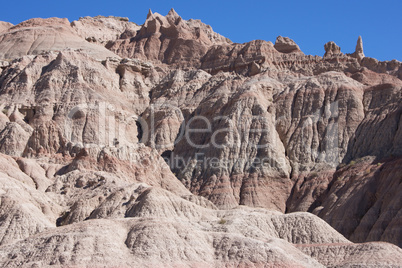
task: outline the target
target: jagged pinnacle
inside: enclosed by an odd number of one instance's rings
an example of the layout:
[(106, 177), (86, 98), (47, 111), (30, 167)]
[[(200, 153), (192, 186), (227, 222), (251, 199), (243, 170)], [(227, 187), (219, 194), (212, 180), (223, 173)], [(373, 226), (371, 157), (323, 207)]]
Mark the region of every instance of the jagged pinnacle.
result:
[(365, 57), (363, 50), (363, 44), (361, 36), (359, 36), (357, 42), (355, 52), (351, 55), (356, 58), (360, 61)]
[(171, 8), (167, 15), (166, 16), (166, 17), (170, 23), (176, 24), (177, 25), (181, 20), (181, 18), (176, 11), (172, 8)]
[(179, 16), (175, 10), (173, 9), (175, 8), (171, 8), (169, 12), (168, 11), (168, 15), (175, 17), (178, 17)]
[(153, 14), (150, 8), (149, 11), (147, 15), (147, 19), (149, 19)]
[(357, 42), (356, 48), (355, 50), (356, 52), (360, 52), (363, 53), (363, 44), (361, 36), (359, 36)]

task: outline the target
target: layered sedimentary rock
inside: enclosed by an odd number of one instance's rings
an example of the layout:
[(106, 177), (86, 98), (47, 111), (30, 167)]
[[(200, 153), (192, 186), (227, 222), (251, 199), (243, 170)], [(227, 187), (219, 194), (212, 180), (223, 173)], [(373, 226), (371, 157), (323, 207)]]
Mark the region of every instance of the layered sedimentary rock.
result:
[[(195, 266), (199, 265), (290, 266), (398, 265), (401, 261), (401, 248), (385, 243), (356, 244), (349, 242), (387, 241), (401, 247), (401, 162), (402, 148), (401, 63), (397, 61), (381, 62), (364, 56), (361, 37), (353, 54), (343, 54), (334, 42), (326, 43), (324, 57), (305, 55), (293, 40), (279, 36), (275, 43), (260, 40), (237, 44), (212, 31), (211, 27), (197, 20), (184, 20), (172, 9), (166, 17), (150, 11), (144, 24), (140, 26), (120, 17), (86, 17), (70, 23), (65, 19), (32, 19), (17, 25), (1, 24), (0, 33), (0, 167), (2, 216), (0, 220), (0, 261), (4, 266), (30, 265), (140, 265)], [(331, 225), (335, 230), (323, 221), (306, 211), (314, 213)], [(344, 258), (334, 258), (341, 253)]]
[(172, 9), (166, 17), (156, 13), (149, 12), (146, 20), (139, 31), (133, 36), (123, 36), (123, 38), (109, 43), (106, 47), (120, 56), (125, 57), (144, 59), (152, 61), (158, 61), (170, 64), (177, 63), (184, 65), (189, 64), (194, 65), (198, 65), (201, 58), (211, 45), (220, 44), (231, 43), (229, 40), (214, 32), (210, 26), (204, 24), (198, 20), (193, 20), (185, 21)]
[[(398, 247), (384, 243), (353, 244), (316, 216), (303, 212), (287, 214), (261, 209), (242, 207), (231, 210), (219, 210), (206, 200), (195, 198), (180, 184), (168, 191), (165, 186), (154, 185), (149, 175), (124, 178), (111, 172), (103, 171), (77, 170), (60, 172), (62, 165), (51, 162), (69, 161), (65, 159), (49, 161), (50, 159), (27, 160), (22, 158), (15, 160), (5, 155), (0, 155), (0, 164), (8, 166), (9, 175), (2, 173), (2, 208), (8, 211), (2, 216), (0, 255), (0, 262), (8, 267), (61, 265), (74, 266), (89, 266), (100, 265), (110, 267), (117, 265), (123, 266), (142, 265), (146, 267), (161, 265), (170, 267), (200, 265), (207, 266), (240, 265), (260, 267), (261, 265), (319, 267), (330, 264), (347, 265), (351, 263), (362, 265), (397, 265), (401, 260), (401, 251)], [(333, 257), (344, 251), (345, 259)], [(45, 189), (37, 185), (50, 185)], [(375, 258), (364, 257), (372, 254)], [(170, 179), (164, 178), (165, 183)]]
[(136, 33), (140, 27), (133, 22), (129, 22), (128, 18), (118, 17), (109, 16), (109, 17), (98, 16), (96, 17), (84, 17), (72, 22), (71, 25), (77, 32), (79, 36), (80, 36), (89, 42), (97, 43), (105, 45), (109, 42), (114, 41), (123, 37), (127, 38), (134, 37)]
[(5, 31), (12, 27), (14, 25), (8, 22), (6, 22), (0, 21), (0, 33)]
[(343, 52), (342, 54), (341, 49), (338, 45), (337, 46), (335, 42), (331, 41), (324, 45), (325, 52), (324, 57), (328, 57), (339, 56), (343, 55)]
[(114, 54), (103, 47), (91, 44), (80, 38), (76, 32), (71, 28), (68, 20), (56, 18), (42, 19), (37, 18), (35, 19), (31, 19), (9, 28), (3, 28), (4, 30), (0, 32), (0, 58), (5, 59), (14, 59), (22, 56), (31, 54), (35, 55), (40, 54), (43, 52), (64, 50), (67, 48), (75, 50), (81, 50), (88, 54), (101, 59), (108, 57), (113, 57)]
[(365, 56), (363, 50), (363, 42), (361, 36), (359, 36), (357, 42), (355, 52), (351, 54), (351, 56), (357, 58), (360, 62)]
[(383, 240), (391, 242), (401, 247), (401, 231), (400, 227), (401, 217), (400, 213), (402, 206), (400, 191), (401, 189), (401, 159), (390, 161), (373, 163), (364, 159), (352, 163), (340, 169), (334, 174), (334, 178), (321, 204), (313, 211), (333, 226), (340, 232), (354, 241), (358, 242)]
[(274, 44), (275, 49), (279, 51), (279, 52), (286, 53), (297, 52), (301, 52), (301, 51), (298, 45), (291, 39), (287, 37), (278, 36), (275, 42), (275, 46)]

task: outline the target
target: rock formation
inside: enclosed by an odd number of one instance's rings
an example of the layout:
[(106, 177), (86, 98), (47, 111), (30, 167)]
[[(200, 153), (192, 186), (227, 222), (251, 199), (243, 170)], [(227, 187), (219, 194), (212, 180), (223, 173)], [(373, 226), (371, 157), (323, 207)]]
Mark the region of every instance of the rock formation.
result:
[[(149, 267), (156, 265), (177, 266), (205, 265), (209, 266), (240, 265), (260, 267), (261, 265), (312, 266), (357, 264), (362, 265), (398, 265), (402, 259), (402, 249), (390, 244), (374, 242), (362, 244), (351, 243), (322, 220), (310, 213), (302, 212), (288, 214), (256, 208), (240, 207), (230, 210), (218, 210), (209, 202), (201, 198), (194, 198), (180, 183), (169, 190), (163, 185), (153, 184), (150, 175), (125, 177), (106, 171), (74, 170), (61, 175), (53, 174), (63, 166), (52, 162), (69, 161), (44, 159), (38, 160), (14, 159), (5, 155), (0, 155), (0, 167), (9, 173), (2, 173), (0, 182), (2, 186), (2, 212), (0, 262), (8, 267), (61, 265), (76, 266), (104, 265), (108, 267), (142, 265)], [(333, 258), (342, 251), (344, 258)], [(162, 176), (153, 170), (155, 177)], [(43, 188), (36, 185), (49, 185)], [(166, 184), (170, 178), (164, 178)]]
[(140, 27), (133, 22), (129, 22), (128, 18), (118, 17), (114, 17), (110, 16), (108, 17), (99, 16), (95, 17), (83, 17), (78, 20), (71, 23), (72, 28), (76, 30), (79, 36), (80, 36), (89, 42), (97, 43), (103, 45), (121, 38), (130, 38), (135, 36)]
[(330, 41), (324, 45), (325, 52), (324, 57), (327, 57), (340, 56), (344, 54), (341, 52), (341, 48), (334, 43), (336, 42)]
[(109, 42), (106, 47), (117, 54), (123, 57), (137, 58), (154, 62), (162, 62), (170, 64), (179, 63), (182, 65), (198, 65), (201, 58), (210, 46), (222, 44), (231, 43), (231, 41), (214, 32), (210, 26), (204, 24), (198, 20), (194, 20), (184, 21), (172, 8), (166, 17), (156, 13), (149, 12), (145, 22), (135, 36), (127, 35), (118, 40)]
[(173, 9), (165, 16), (150, 11), (141, 27), (121, 17), (85, 17), (71, 23), (64, 19), (32, 19), (14, 26), (6, 23), (0, 25), (0, 264), (7, 267), (78, 266), (248, 266), (318, 267), (323, 266), (398, 266), (402, 261), (401, 216), (402, 116), (402, 64), (398, 61), (381, 62), (364, 56), (360, 36), (354, 54), (343, 54), (334, 42), (325, 43), (325, 57), (305, 55), (293, 40), (279, 36), (275, 43), (259, 40), (238, 44), (214, 32), (211, 27), (198, 20), (183, 20)]
[(301, 52), (301, 51), (298, 45), (291, 39), (287, 37), (278, 36), (275, 42), (275, 46), (274, 44), (275, 49), (279, 51), (279, 52), (286, 53), (297, 52)]
[(355, 52), (351, 54), (351, 56), (356, 58), (360, 61), (359, 62), (365, 57), (363, 50), (363, 44), (361, 36), (359, 36), (357, 42)]
[(14, 25), (8, 22), (6, 22), (0, 21), (0, 33), (1, 33), (7, 30), (13, 26)]
[(37, 18), (25, 21), (2, 32), (0, 32), (0, 58), (5, 59), (15, 59), (27, 55), (35, 55), (50, 51), (60, 51), (69, 48), (73, 50), (80, 50), (96, 58), (103, 59), (114, 56), (115, 55), (103, 47), (91, 44), (80, 38), (71, 26), (67, 19), (52, 18), (46, 19), (41, 19)]

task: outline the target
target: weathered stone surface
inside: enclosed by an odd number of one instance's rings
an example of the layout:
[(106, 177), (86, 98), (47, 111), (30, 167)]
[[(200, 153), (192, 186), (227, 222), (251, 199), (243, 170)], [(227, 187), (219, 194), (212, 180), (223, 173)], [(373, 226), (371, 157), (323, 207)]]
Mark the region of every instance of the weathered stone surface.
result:
[(6, 31), (14, 25), (8, 22), (0, 21), (0, 33), (4, 32), (5, 31)]
[[(50, 231), (31, 239), (0, 248), (3, 262), (10, 267), (15, 267), (22, 263), (26, 266), (33, 265), (45, 266), (50, 265), (68, 265), (81, 266), (85, 265), (122, 266), (137, 266), (151, 267), (162, 265), (166, 267), (189, 266), (214, 266), (237, 265), (255, 267), (270, 265), (274, 266), (279, 265), (292, 266), (296, 265), (322, 267), (318, 262), (302, 253), (290, 244), (282, 240), (272, 239), (266, 242), (234, 234), (222, 232), (208, 232), (197, 226), (187, 222), (178, 222), (171, 219), (154, 219), (146, 221), (132, 219), (128, 220), (91, 220)], [(21, 253), (21, 248), (25, 248), (25, 252)]]
[(6, 154), (14, 156), (22, 156), (31, 133), (26, 131), (22, 126), (15, 122), (9, 122), (3, 129), (0, 133), (0, 152)]
[(275, 102), (277, 123), (276, 128), (287, 149), (287, 155), (292, 164), (294, 173), (313, 170), (319, 172), (323, 169), (334, 169), (347, 153), (349, 141), (364, 117), (364, 108), (361, 102), (363, 97), (363, 89), (362, 85), (338, 72), (327, 72), (311, 78), (295, 79), (293, 83), (288, 85), (286, 90), (277, 95)]
[(8, 156), (0, 154), (0, 187), (1, 191), (0, 198), (0, 219), (0, 237), (1, 245), (12, 243), (18, 240), (24, 239), (30, 236), (55, 226), (54, 222), (57, 214), (61, 211), (60, 206), (54, 203), (52, 199), (45, 195), (42, 186), (46, 179), (36, 177), (36, 173), (40, 173), (41, 168), (36, 166), (34, 172), (30, 172), (35, 179), (21, 171), (15, 160)]
[[(400, 216), (402, 135), (401, 118), (401, 63), (397, 61), (381, 62), (364, 56), (360, 38), (354, 54), (343, 54), (334, 43), (325, 44), (325, 57), (304, 55), (292, 40), (278, 37), (276, 43), (259, 40), (236, 45), (197, 20), (184, 20), (172, 9), (166, 17), (150, 11), (142, 27), (118, 17), (85, 17), (71, 24), (65, 19), (32, 19), (0, 32), (1, 67), (0, 86), (0, 181), (3, 185), (0, 196), (0, 262), (8, 266), (56, 265), (75, 266), (95, 265), (192, 266), (300, 266), (397, 265), (400, 259), (400, 249), (387, 244), (355, 244), (348, 242), (385, 241), (401, 246)], [(332, 225), (337, 232), (322, 220), (305, 211), (314, 213)]]
[(357, 42), (355, 52), (350, 55), (351, 56), (357, 58), (360, 62), (365, 56), (363, 50), (363, 42), (361, 36), (359, 36)]
[(287, 37), (278, 36), (275, 42), (275, 46), (274, 44), (275, 49), (279, 51), (280, 52), (284, 53), (301, 52), (301, 51), (298, 45), (291, 39)]
[(341, 48), (334, 43), (336, 42), (330, 41), (324, 45), (325, 52), (324, 57), (332, 57), (337, 56), (341, 56), (344, 54), (341, 52)]
[[(299, 245), (296, 247), (308, 255), (313, 256), (322, 264), (327, 267), (398, 267), (400, 262), (402, 261), (401, 255), (402, 253), (400, 248), (386, 243), (377, 242), (373, 243), (358, 244), (352, 245), (345, 244), (319, 245)], [(342, 259), (338, 257), (342, 255)]]
[(5, 68), (9, 66), (11, 64), (7, 61), (0, 61), (0, 68), (4, 69)]
[(396, 60), (386, 61), (379, 61), (373, 58), (367, 57), (366, 57), (362, 59), (361, 65), (375, 72), (381, 73), (385, 73), (390, 74), (399, 78), (400, 79), (402, 79), (402, 64), (401, 62)]
[[(30, 177), (18, 170), (18, 165), (9, 157), (0, 155), (0, 160), (9, 162), (14, 169), (6, 181), (18, 189), (25, 188), (27, 192), (21, 193), (24, 198), (31, 197), (25, 201), (30, 207), (29, 214), (15, 211), (24, 220), (17, 226), (10, 224), (0, 246), (1, 261), (11, 267), (37, 265), (41, 266), (52, 265), (140, 265), (148, 267), (160, 264), (171, 266), (200, 264), (205, 265), (243, 265), (259, 267), (263, 264), (282, 265), (292, 266), (296, 265), (320, 267), (320, 265), (357, 263), (367, 265), (391, 265), (399, 262), (401, 254), (399, 248), (385, 244), (355, 244), (351, 243), (322, 220), (310, 213), (293, 213), (286, 215), (273, 211), (243, 207), (226, 211), (202, 207), (175, 194), (157, 187), (151, 187), (144, 183), (133, 183), (107, 172), (85, 172), (73, 171), (56, 178), (54, 185), (45, 192), (35, 189), (33, 184), (22, 187), (21, 179), (30, 182)], [(31, 174), (40, 174), (41, 168), (32, 161), (21, 166), (27, 171), (27, 164), (36, 172), (27, 172)], [(2, 208), (8, 208), (9, 200), (12, 196), (11, 190), (3, 193)], [(343, 259), (334, 259), (335, 252), (345, 254)], [(38, 218), (44, 221), (45, 230), (37, 225)], [(42, 208), (42, 212), (34, 210), (37, 201)], [(21, 237), (20, 227), (28, 234)], [(365, 258), (369, 254), (375, 254), (375, 258)], [(68, 225), (55, 228), (55, 222), (59, 225)], [(68, 210), (62, 214), (60, 207)], [(62, 215), (56, 222), (55, 215)], [(392, 254), (394, 258), (389, 258), (387, 254)], [(387, 252), (386, 255), (375, 252)], [(62, 186), (62, 191), (56, 189)]]
[(71, 26), (76, 30), (79, 36), (80, 36), (89, 42), (100, 43), (98, 44), (106, 45), (108, 42), (117, 40), (123, 35), (127, 38), (134, 37), (136, 33), (141, 27), (132, 22), (129, 22), (127, 18), (109, 16), (109, 17), (98, 16), (96, 17), (83, 17), (76, 21), (71, 22)]
[[(255, 209), (243, 207), (228, 211), (223, 211), (202, 207), (170, 192), (157, 187), (150, 187), (143, 183), (133, 184), (107, 172), (90, 173), (73, 171), (58, 177), (52, 186), (45, 192), (35, 187), (30, 178), (43, 178), (44, 170), (32, 160), (21, 162), (19, 166), (9, 157), (0, 154), (1, 163), (8, 161), (14, 169), (6, 180), (19, 190), (24, 189), (28, 192), (21, 193), (31, 208), (26, 212), (14, 210), (23, 219), (18, 226), (27, 233), (21, 237), (20, 229), (11, 223), (3, 237), (0, 248), (1, 260), (9, 266), (48, 265), (126, 265), (136, 263), (147, 266), (162, 262), (166, 265), (191, 265), (195, 262), (207, 265), (223, 265), (237, 263), (246, 265), (254, 263), (270, 263), (277, 265), (291, 265), (320, 266), (318, 262), (300, 252), (298, 247), (305, 251), (305, 247), (317, 251), (324, 245), (337, 246), (341, 243), (346, 248), (352, 249), (360, 247), (349, 242), (323, 221), (309, 213), (294, 213), (287, 215), (263, 209)], [(10, 187), (2, 187), (9, 190), (3, 193), (2, 208), (18, 209), (17, 203), (9, 203), (13, 195)], [(367, 260), (367, 264), (392, 263), (392, 260), (376, 258), (374, 262)], [(333, 256), (320, 253), (318, 261), (323, 262)], [(399, 254), (397, 249), (385, 245), (392, 254)], [(70, 207), (67, 213), (61, 213), (60, 207)], [(231, 254), (236, 247), (242, 254)], [(41, 212), (35, 210), (35, 203), (42, 208)], [(57, 221), (53, 218), (58, 214), (63, 214)], [(19, 171), (19, 167), (23, 167), (27, 175)], [(21, 185), (21, 180), (25, 180), (29, 185)], [(58, 225), (69, 225), (55, 228), (56, 221)], [(31, 233), (36, 235), (24, 240)], [(54, 190), (61, 186), (64, 191)], [(292, 243), (301, 246), (294, 247)]]
[(345, 160), (346, 163), (351, 160), (369, 155), (377, 156), (378, 160), (392, 155), (402, 155), (402, 132), (400, 128), (401, 124), (402, 104), (400, 100), (402, 99), (402, 84), (400, 80), (395, 84), (382, 84), (367, 88), (364, 93), (363, 102), (365, 109), (365, 116), (354, 134), (354, 139), (349, 143), (350, 151)]
[(401, 247), (401, 228), (397, 226), (401, 219), (401, 197), (400, 192), (402, 185), (401, 159), (384, 162), (376, 162), (372, 163), (372, 159), (361, 159), (363, 160), (353, 161), (348, 165), (340, 169), (335, 173), (331, 182), (328, 188), (328, 192), (324, 192), (319, 203), (314, 205), (318, 206), (314, 212), (328, 222), (336, 229), (354, 242), (375, 241), (387, 241), (395, 244)]
[(145, 22), (135, 36), (127, 36), (126, 38), (117, 40), (109, 43), (106, 47), (117, 54), (123, 57), (137, 58), (152, 61), (158, 61), (170, 64), (179, 63), (183, 65), (196, 64), (206, 52), (210, 46), (217, 44), (224, 44), (231, 43), (231, 41), (212, 31), (211, 27), (197, 20), (184, 21), (173, 9), (165, 16), (149, 11), (147, 18)]
[(115, 56), (113, 53), (101, 46), (91, 44), (78, 36), (76, 32), (71, 28), (68, 20), (56, 18), (42, 19), (37, 18), (25, 21), (2, 32), (0, 30), (0, 59), (13, 59), (21, 57), (25, 55), (35, 55), (50, 51), (60, 51), (68, 49), (76, 50), (80, 50), (96, 58), (103, 59)]

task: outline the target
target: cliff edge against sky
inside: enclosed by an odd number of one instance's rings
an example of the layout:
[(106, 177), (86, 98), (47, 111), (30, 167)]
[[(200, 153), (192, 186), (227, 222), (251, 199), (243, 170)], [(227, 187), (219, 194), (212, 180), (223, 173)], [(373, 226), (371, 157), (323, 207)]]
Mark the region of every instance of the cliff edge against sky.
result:
[(395, 267), (402, 263), (402, 72), (401, 62), (395, 60), (382, 62), (364, 55), (362, 38), (358, 37), (355, 52), (345, 53), (332, 41), (324, 44), (323, 57), (305, 55), (291, 38), (279, 36), (274, 43), (260, 40), (237, 44), (214, 32), (211, 27), (198, 20), (183, 20), (173, 9), (165, 16), (149, 11), (144, 24), (138, 25), (120, 17), (85, 17), (70, 23), (66, 18), (32, 19), (16, 25), (0, 22), (0, 263), (6, 267), (57, 266), (182, 266), (313, 267), (380, 266)]

